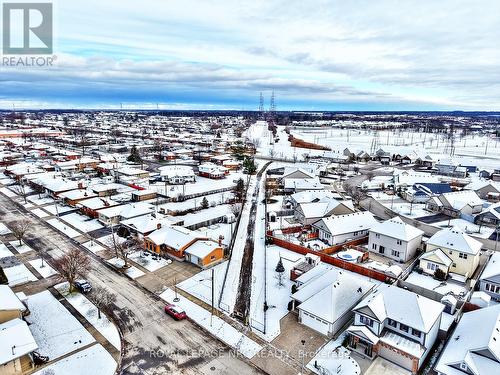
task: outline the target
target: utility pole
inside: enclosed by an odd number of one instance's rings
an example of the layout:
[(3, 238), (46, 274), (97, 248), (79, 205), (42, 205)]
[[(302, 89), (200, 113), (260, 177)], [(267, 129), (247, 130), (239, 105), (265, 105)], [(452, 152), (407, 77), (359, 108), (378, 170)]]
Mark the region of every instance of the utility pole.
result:
[(212, 318), (214, 314), (214, 279), (214, 269), (212, 266), (211, 273), (211, 317), (210, 324), (212, 327)]

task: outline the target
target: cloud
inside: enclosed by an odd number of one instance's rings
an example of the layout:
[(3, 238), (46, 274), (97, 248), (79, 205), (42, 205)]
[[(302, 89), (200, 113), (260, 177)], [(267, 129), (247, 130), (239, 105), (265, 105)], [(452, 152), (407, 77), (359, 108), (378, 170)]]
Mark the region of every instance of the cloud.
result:
[(500, 35), (500, 3), (496, 1), (477, 2), (448, 0), (434, 1), (357, 0), (263, 1), (244, 2), (220, 0), (205, 2), (191, 0), (160, 2), (149, 0), (136, 1), (57, 0), (55, 7), (57, 65), (52, 69), (18, 69), (0, 68), (3, 95), (9, 98), (40, 103), (85, 103), (96, 106), (130, 100), (139, 103), (161, 102), (165, 98), (177, 103), (257, 106), (258, 92), (275, 90), (281, 107), (301, 109), (320, 106), (337, 109), (362, 109), (366, 107), (384, 109), (471, 109), (498, 110), (500, 105), (500, 51), (497, 46)]

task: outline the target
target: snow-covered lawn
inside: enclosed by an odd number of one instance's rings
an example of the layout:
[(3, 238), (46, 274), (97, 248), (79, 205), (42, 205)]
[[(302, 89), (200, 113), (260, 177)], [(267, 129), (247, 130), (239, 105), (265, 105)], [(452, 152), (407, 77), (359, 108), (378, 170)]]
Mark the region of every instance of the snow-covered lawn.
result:
[(91, 252), (96, 253), (100, 251), (105, 249), (105, 247), (101, 245), (97, 242), (93, 240), (91, 240), (81, 245), (84, 247), (91, 251)]
[(14, 247), (16, 251), (22, 254), (25, 253), (32, 251), (32, 248), (27, 245), (23, 240), (20, 245), (19, 240), (15, 240), (10, 242), (10, 245)]
[(40, 199), (38, 196), (39, 195), (33, 195), (29, 197), (26, 199), (36, 205), (40, 206), (51, 203), (53, 204), (54, 200), (50, 197), (46, 196), (42, 196)]
[(110, 248), (114, 248), (114, 243), (113, 241), (116, 241), (116, 243), (121, 243), (126, 241), (126, 239), (115, 234), (114, 237), (115, 237), (114, 240), (113, 239), (113, 234), (109, 234), (109, 235), (104, 236), (97, 239), (101, 244)]
[[(359, 365), (350, 355), (350, 351), (341, 345), (338, 340), (332, 340), (323, 346), (323, 347), (307, 365), (306, 367), (317, 374), (322, 374), (326, 373), (331, 374), (338, 374), (339, 368), (341, 369), (341, 374), (358, 375), (362, 373)], [(316, 363), (317, 367), (314, 367)]]
[(402, 216), (413, 218), (423, 217), (432, 215), (432, 213), (425, 209), (425, 204), (420, 204), (414, 203), (416, 204), (411, 205), (411, 203), (405, 202), (394, 202), (392, 205), (390, 201), (383, 201), (382, 204), (396, 213)]
[(13, 256), (15, 255), (9, 250), (5, 244), (1, 243), (0, 244), (0, 259)]
[(85, 346), (95, 341), (93, 337), (67, 309), (48, 291), (29, 296), (28, 303), (31, 314), (26, 319), (30, 324), (30, 329), (39, 347), (38, 352), (42, 355), (47, 355), (52, 360)]
[(11, 233), (11, 231), (4, 223), (0, 223), (0, 235), (6, 235)]
[(97, 344), (78, 352), (56, 362), (34, 373), (33, 375), (86, 375), (90, 374), (109, 375), (113, 375), (116, 369), (117, 363), (101, 344)]
[(428, 275), (420, 274), (416, 272), (412, 272), (405, 281), (410, 283), (427, 289), (432, 290), (444, 295), (451, 292), (456, 296), (465, 295), (468, 291), (464, 284), (457, 283), (448, 281), (446, 282), (442, 282), (433, 278), (432, 276)]
[(43, 207), (43, 209), (52, 214), (53, 215), (59, 215), (66, 212), (73, 211), (75, 210), (75, 208), (57, 203), (57, 204), (54, 205), (54, 204)]
[(57, 274), (57, 270), (56, 272), (46, 261), (43, 261), (43, 267), (42, 264), (42, 260), (43, 259), (40, 258), (32, 260), (29, 261), (30, 265), (34, 267), (40, 274), (43, 278), (46, 278), (51, 276)]
[[(221, 319), (215, 316), (211, 317), (211, 313), (198, 305), (179, 295), (180, 301), (175, 303), (177, 305), (184, 309), (189, 318), (195, 321), (212, 334), (228, 345), (235, 349), (247, 358), (251, 358), (263, 349), (261, 348), (263, 347), (240, 332), (235, 328)], [(168, 303), (173, 303), (173, 299), (175, 298), (175, 293), (172, 289), (167, 289), (159, 296)]]
[(148, 270), (148, 271), (153, 272), (171, 263), (171, 261), (157, 256), (154, 257), (157, 259), (153, 259), (154, 254), (144, 251), (140, 250), (130, 254), (129, 259), (140, 265)]
[(46, 211), (40, 208), (36, 208), (31, 211), (33, 214), (40, 218), (44, 218), (50, 216)]
[(119, 350), (121, 349), (121, 345), (120, 336), (117, 328), (107, 317), (104, 313), (101, 313), (101, 319), (98, 318), (98, 311), (95, 305), (90, 302), (85, 296), (77, 292), (68, 295), (69, 288), (69, 284), (66, 282), (57, 285), (56, 288), (63, 294), (70, 304), (96, 328), (113, 346)]
[[(451, 219), (448, 223), (448, 220), (432, 224), (432, 225), (437, 227), (446, 228), (450, 225), (454, 227), (455, 226), (459, 227), (463, 231), (468, 234), (474, 237), (483, 238), (489, 238), (496, 229), (484, 226), (480, 227), (469, 221), (462, 219), (458, 218), (456, 219)], [(479, 233), (479, 228), (481, 230)]]
[(98, 220), (94, 219), (90, 219), (86, 216), (76, 213), (72, 213), (67, 215), (61, 216), (61, 220), (71, 225), (81, 231), (86, 233), (103, 228), (104, 227)]
[(47, 221), (47, 223), (48, 223), (56, 229), (64, 234), (69, 237), (73, 238), (78, 236), (82, 234), (78, 232), (70, 227), (66, 224), (61, 221), (57, 218), (54, 218)]
[[(129, 264), (129, 267), (123, 270), (124, 273), (129, 277), (133, 279), (135, 279), (139, 277), (144, 275), (145, 273), (139, 269)], [(119, 269), (123, 269), (124, 263), (123, 259), (114, 257), (106, 261), (110, 264), (114, 266)]]
[(12, 198), (16, 197), (19, 195), (13, 192), (13, 191), (6, 187), (2, 187), (1, 189), (0, 187), (0, 192), (7, 196), (7, 197)]
[(3, 268), (9, 282), (9, 286), (13, 286), (25, 283), (31, 281), (36, 281), (37, 279), (29, 270), (23, 263), (16, 265), (11, 267)]

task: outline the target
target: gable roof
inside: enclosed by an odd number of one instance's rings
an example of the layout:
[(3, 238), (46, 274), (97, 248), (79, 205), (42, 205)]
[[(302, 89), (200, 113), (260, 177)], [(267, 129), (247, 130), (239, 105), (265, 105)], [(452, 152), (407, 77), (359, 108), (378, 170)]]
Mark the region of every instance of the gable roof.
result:
[(440, 372), (452, 375), (461, 374), (458, 370), (454, 371), (453, 365), (458, 365), (463, 362), (478, 375), (486, 375), (500, 373), (500, 305), (495, 305), (463, 314), (461, 319), (443, 351), (436, 368)]
[(381, 290), (375, 291), (357, 305), (354, 310), (358, 310), (367, 307), (374, 313), (381, 322), (388, 318), (395, 320), (425, 333), (429, 332), (436, 320), (440, 318), (444, 306), (440, 303), (407, 290), (392, 285)]
[(323, 223), (330, 233), (334, 235), (344, 234), (357, 231), (367, 230), (369, 229), (378, 223), (371, 213), (367, 211), (363, 211), (350, 214), (340, 215), (324, 218), (313, 224), (314, 225)]
[(500, 275), (500, 254), (499, 252), (495, 252), (490, 258), (483, 272), (480, 277), (480, 280), (482, 280), (494, 277)]
[(26, 309), (25, 305), (22, 303), (18, 297), (12, 290), (8, 285), (0, 285), (0, 311), (5, 310), (16, 310), (25, 311)]
[(433, 250), (425, 253), (419, 258), (426, 260), (445, 265), (447, 267), (451, 265), (452, 261), (440, 248), (437, 248)]
[(481, 242), (471, 237), (455, 226), (456, 227), (442, 229), (436, 233), (430, 238), (428, 239), (427, 244), (429, 244), (437, 247), (455, 250), (465, 253), (473, 254), (474, 255), (478, 254), (482, 246)]
[(409, 241), (423, 235), (424, 233), (423, 231), (408, 224), (402, 221), (402, 219), (398, 216), (393, 218), (377, 224), (370, 229), (370, 232), (381, 234), (386, 236), (407, 241)]
[(167, 226), (159, 229), (153, 232), (147, 236), (148, 239), (157, 245), (166, 245), (176, 250), (179, 250), (194, 241), (198, 238), (195, 234), (195, 232), (193, 232), (188, 229), (178, 226)]
[(2, 365), (38, 349), (38, 346), (26, 322), (18, 318), (0, 324), (0, 365)]

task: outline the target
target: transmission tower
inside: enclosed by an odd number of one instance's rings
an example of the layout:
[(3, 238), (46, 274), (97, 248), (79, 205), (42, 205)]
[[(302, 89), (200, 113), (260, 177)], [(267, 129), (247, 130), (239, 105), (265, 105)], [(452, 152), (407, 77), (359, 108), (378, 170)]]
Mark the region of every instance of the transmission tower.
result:
[(260, 92), (259, 109), (259, 114), (260, 118), (263, 118), (264, 116), (264, 98), (262, 92)]
[(276, 110), (275, 98), (275, 94), (273, 89), (270, 101), (270, 110), (269, 108), (270, 116), (273, 120), (274, 119)]

